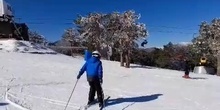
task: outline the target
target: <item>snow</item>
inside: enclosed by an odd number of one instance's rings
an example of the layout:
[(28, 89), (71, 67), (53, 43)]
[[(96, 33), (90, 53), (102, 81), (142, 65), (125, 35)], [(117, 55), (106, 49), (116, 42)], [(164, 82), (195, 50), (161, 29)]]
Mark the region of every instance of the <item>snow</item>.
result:
[[(118, 62), (102, 60), (104, 69), (103, 84), (104, 93), (111, 96), (106, 105), (106, 110), (218, 110), (220, 103), (220, 77), (210, 75), (189, 73), (193, 79), (183, 79), (182, 76), (185, 72), (151, 67), (143, 67), (132, 64), (130, 69), (120, 67)], [(19, 47), (12, 46), (8, 43), (0, 52), (0, 66), (1, 70), (0, 75), (0, 102), (9, 103), (7, 100), (3, 100), (6, 92), (6, 99), (16, 104), (11, 103), (2, 107), (0, 103), (0, 110), (5, 110), (6, 106), (10, 110), (19, 110), (18, 106), (32, 110), (64, 110), (66, 104), (72, 91), (73, 87), (76, 82), (76, 77), (80, 68), (84, 63), (84, 59), (81, 57), (71, 57), (59, 54), (34, 54), (11, 51), (9, 51)], [(86, 80), (86, 75), (84, 74), (78, 82), (71, 99), (67, 110), (78, 110), (79, 108), (87, 103), (89, 86)], [(94, 105), (88, 110), (97, 110), (98, 106)], [(18, 50), (22, 52), (22, 49)]]
[(54, 51), (43, 46), (38, 44), (31, 43), (27, 41), (18, 41), (13, 39), (10, 39), (6, 40), (0, 40), (0, 50), (8, 52), (14, 52), (29, 53), (38, 53), (45, 54), (49, 53), (52, 54), (56, 54), (56, 52), (54, 52)]

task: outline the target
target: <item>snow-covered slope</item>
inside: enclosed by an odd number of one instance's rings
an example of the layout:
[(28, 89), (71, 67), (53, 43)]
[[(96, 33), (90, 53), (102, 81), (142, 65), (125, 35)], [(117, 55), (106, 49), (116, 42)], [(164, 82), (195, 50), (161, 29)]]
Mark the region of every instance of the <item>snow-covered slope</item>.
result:
[[(143, 68), (133, 64), (132, 67), (128, 69), (119, 66), (119, 62), (114, 62), (102, 60), (104, 69), (104, 80), (103, 85), (104, 93), (111, 96), (111, 97), (106, 106), (106, 110), (218, 110), (220, 106), (220, 77), (202, 74), (196, 74), (190, 73), (190, 75), (193, 79), (182, 79), (183, 72), (149, 67)], [(0, 51), (0, 70), (1, 68), (0, 77), (0, 96), (4, 96), (7, 86), (8, 90), (8, 99), (13, 102), (18, 104), (25, 108), (33, 110), (64, 110), (67, 101), (75, 83), (78, 72), (84, 62), (83, 58), (79, 57), (70, 57), (58, 54), (35, 54), (11, 52)], [(79, 81), (68, 106), (68, 110), (78, 110), (79, 108), (87, 103), (89, 87), (84, 74)], [(6, 106), (11, 110), (17, 110), (19, 109), (11, 105)], [(97, 110), (97, 106), (93, 106), (88, 110)]]
[(10, 39), (8, 40), (0, 40), (0, 49), (1, 51), (12, 52), (30, 53), (34, 53), (47, 54), (47, 53), (51, 54), (55, 54), (56, 52), (41, 45), (31, 43), (27, 41), (21, 41)]

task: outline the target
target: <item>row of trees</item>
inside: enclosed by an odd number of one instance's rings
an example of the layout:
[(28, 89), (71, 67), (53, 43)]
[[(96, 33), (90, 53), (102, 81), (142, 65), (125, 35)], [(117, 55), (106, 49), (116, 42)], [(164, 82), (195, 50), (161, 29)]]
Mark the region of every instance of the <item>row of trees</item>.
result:
[(87, 47), (88, 50), (92, 51), (96, 50), (100, 51), (107, 46), (111, 48), (117, 52), (120, 56), (121, 66), (124, 66), (124, 62), (127, 65), (125, 65), (128, 69), (130, 66), (130, 62), (132, 53), (132, 49), (138, 47), (137, 43), (135, 41), (139, 39), (143, 39), (145, 40), (148, 34), (145, 24), (137, 22), (141, 16), (134, 13), (136, 12), (132, 11), (127, 11), (123, 13), (121, 13), (115, 12), (106, 14), (98, 13), (90, 13), (89, 15), (85, 16), (79, 16), (74, 20), (74, 24), (75, 24), (77, 28), (73, 28), (67, 29), (63, 35), (61, 40), (58, 42), (65, 42), (72, 47), (75, 46), (83, 46)]
[[(191, 68), (192, 71), (196, 65), (197, 66), (198, 66), (200, 61), (201, 55), (200, 55), (201, 53), (196, 52), (194, 46), (191, 44), (188, 45), (174, 44), (170, 42), (166, 45), (163, 46), (163, 48), (152, 48), (142, 49), (138, 49), (133, 53), (135, 53), (133, 57), (132, 56), (132, 61), (133, 63), (137, 63), (141, 65), (144, 65), (157, 67), (170, 69), (179, 70), (183, 70), (185, 65), (184, 59), (189, 61), (189, 65)], [(216, 58), (210, 55), (205, 57), (208, 59), (206, 67), (207, 66), (216, 68)]]
[[(134, 13), (136, 12), (132, 11), (127, 11), (123, 13), (121, 13), (115, 12), (107, 14), (95, 13), (91, 13), (87, 16), (83, 17), (84, 16), (78, 16), (76, 20), (74, 20), (74, 22), (78, 28), (79, 31), (83, 38), (87, 43), (85, 43), (88, 48), (88, 50), (98, 50), (100, 51), (103, 45), (107, 45), (111, 47), (116, 47), (117, 50), (120, 54), (121, 67), (122, 65), (123, 67), (125, 62), (128, 69), (130, 66), (130, 61), (133, 47), (136, 46), (135, 40), (137, 40), (141, 38), (146, 38), (147, 34), (147, 31), (145, 25), (141, 23), (138, 23), (140, 16)], [(119, 44), (117, 48), (115, 44)]]
[[(156, 67), (172, 69), (177, 70), (183, 70), (184, 68), (184, 59), (188, 59), (190, 62), (191, 70), (193, 70), (194, 66), (200, 65), (199, 64), (199, 63), (201, 56), (203, 52), (201, 51), (196, 51), (196, 50), (195, 46), (191, 44), (187, 45), (174, 44), (170, 42), (170, 43), (167, 44), (162, 47), (164, 48), (147, 48), (143, 49), (137, 48), (132, 48), (131, 61), (131, 63), (139, 64), (145, 66), (152, 66)], [(111, 60), (118, 61), (120, 61), (120, 55), (119, 51), (116, 50), (119, 44), (115, 44), (113, 48), (113, 55), (111, 56)], [(209, 58), (208, 59), (208, 66), (216, 68), (216, 60), (214, 56), (210, 55), (205, 57)], [(57, 42), (57, 46), (63, 45), (67, 45), (69, 46), (68, 42), (62, 42), (66, 40), (62, 40), (62, 41)], [(70, 55), (71, 50), (67, 51), (66, 49), (60, 49), (60, 52), (64, 53), (68, 55)], [(79, 50), (78, 53), (83, 54), (83, 48), (80, 52)], [(79, 42), (76, 44), (80, 44)], [(75, 46), (79, 46), (81, 45), (77, 45)]]
[(74, 54), (79, 53), (79, 54), (83, 54), (83, 50), (87, 48), (85, 44), (85, 41), (81, 36), (77, 29), (73, 28), (69, 28), (65, 30), (61, 37), (61, 39), (55, 42), (51, 43), (48, 44), (49, 47), (58, 52), (64, 54), (72, 56), (74, 56)]
[[(124, 66), (124, 62), (126, 62), (126, 67), (130, 67), (130, 61), (134, 63), (138, 63), (144, 65), (156, 66), (165, 68), (176, 69), (181, 69), (180, 65), (181, 65), (184, 58), (190, 60), (192, 65), (198, 65), (199, 60), (202, 56), (207, 57), (211, 66), (216, 67), (218, 71), (217, 74), (220, 75), (220, 59), (219, 55), (220, 39), (220, 19), (214, 19), (210, 24), (206, 22), (202, 22), (200, 26), (199, 34), (200, 35), (192, 39), (192, 45), (183, 46), (179, 45), (175, 45), (171, 43), (166, 44), (162, 50), (157, 48), (150, 52), (142, 49), (139, 49), (137, 44), (135, 41), (143, 38), (144, 42), (142, 43), (143, 45), (147, 43), (146, 38), (148, 34), (145, 24), (141, 23), (138, 23), (140, 16), (133, 11), (127, 11), (123, 13), (119, 13), (115, 12), (106, 14), (98, 13), (91, 13), (86, 16), (78, 16), (74, 21), (76, 28), (70, 28), (66, 30), (62, 36), (62, 39), (56, 43), (63, 46), (68, 46), (72, 47), (76, 46), (85, 47), (90, 51), (99, 50), (103, 49), (106, 45), (111, 47), (113, 53), (111, 59), (114, 60), (121, 61), (121, 66)], [(218, 59), (218, 67), (217, 64), (216, 59)]]

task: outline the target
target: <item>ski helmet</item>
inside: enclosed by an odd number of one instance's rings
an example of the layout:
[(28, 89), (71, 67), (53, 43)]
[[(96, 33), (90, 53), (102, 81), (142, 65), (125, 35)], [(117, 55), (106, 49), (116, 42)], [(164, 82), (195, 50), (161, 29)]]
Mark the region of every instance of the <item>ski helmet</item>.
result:
[(92, 54), (92, 56), (100, 58), (101, 56), (101, 54), (97, 51), (93, 51)]

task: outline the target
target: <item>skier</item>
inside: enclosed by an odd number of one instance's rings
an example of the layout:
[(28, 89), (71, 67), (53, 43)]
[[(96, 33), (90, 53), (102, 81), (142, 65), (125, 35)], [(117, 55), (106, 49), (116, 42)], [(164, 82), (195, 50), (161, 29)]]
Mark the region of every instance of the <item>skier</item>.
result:
[(94, 51), (93, 53), (92, 51), (92, 57), (86, 60), (86, 62), (80, 70), (78, 75), (77, 78), (78, 80), (81, 76), (86, 70), (87, 76), (87, 80), (90, 86), (89, 97), (88, 96), (88, 101), (87, 105), (91, 105), (94, 101), (95, 93), (97, 92), (98, 101), (99, 103), (99, 107), (102, 108), (103, 106), (103, 98), (104, 96), (101, 85), (103, 81), (102, 79), (103, 77), (103, 73), (102, 62), (100, 61), (101, 55), (98, 51)]
[(183, 77), (184, 78), (190, 78), (189, 75), (190, 68), (189, 64), (189, 60), (185, 59), (184, 60), (185, 63), (184, 68), (185, 73)]

